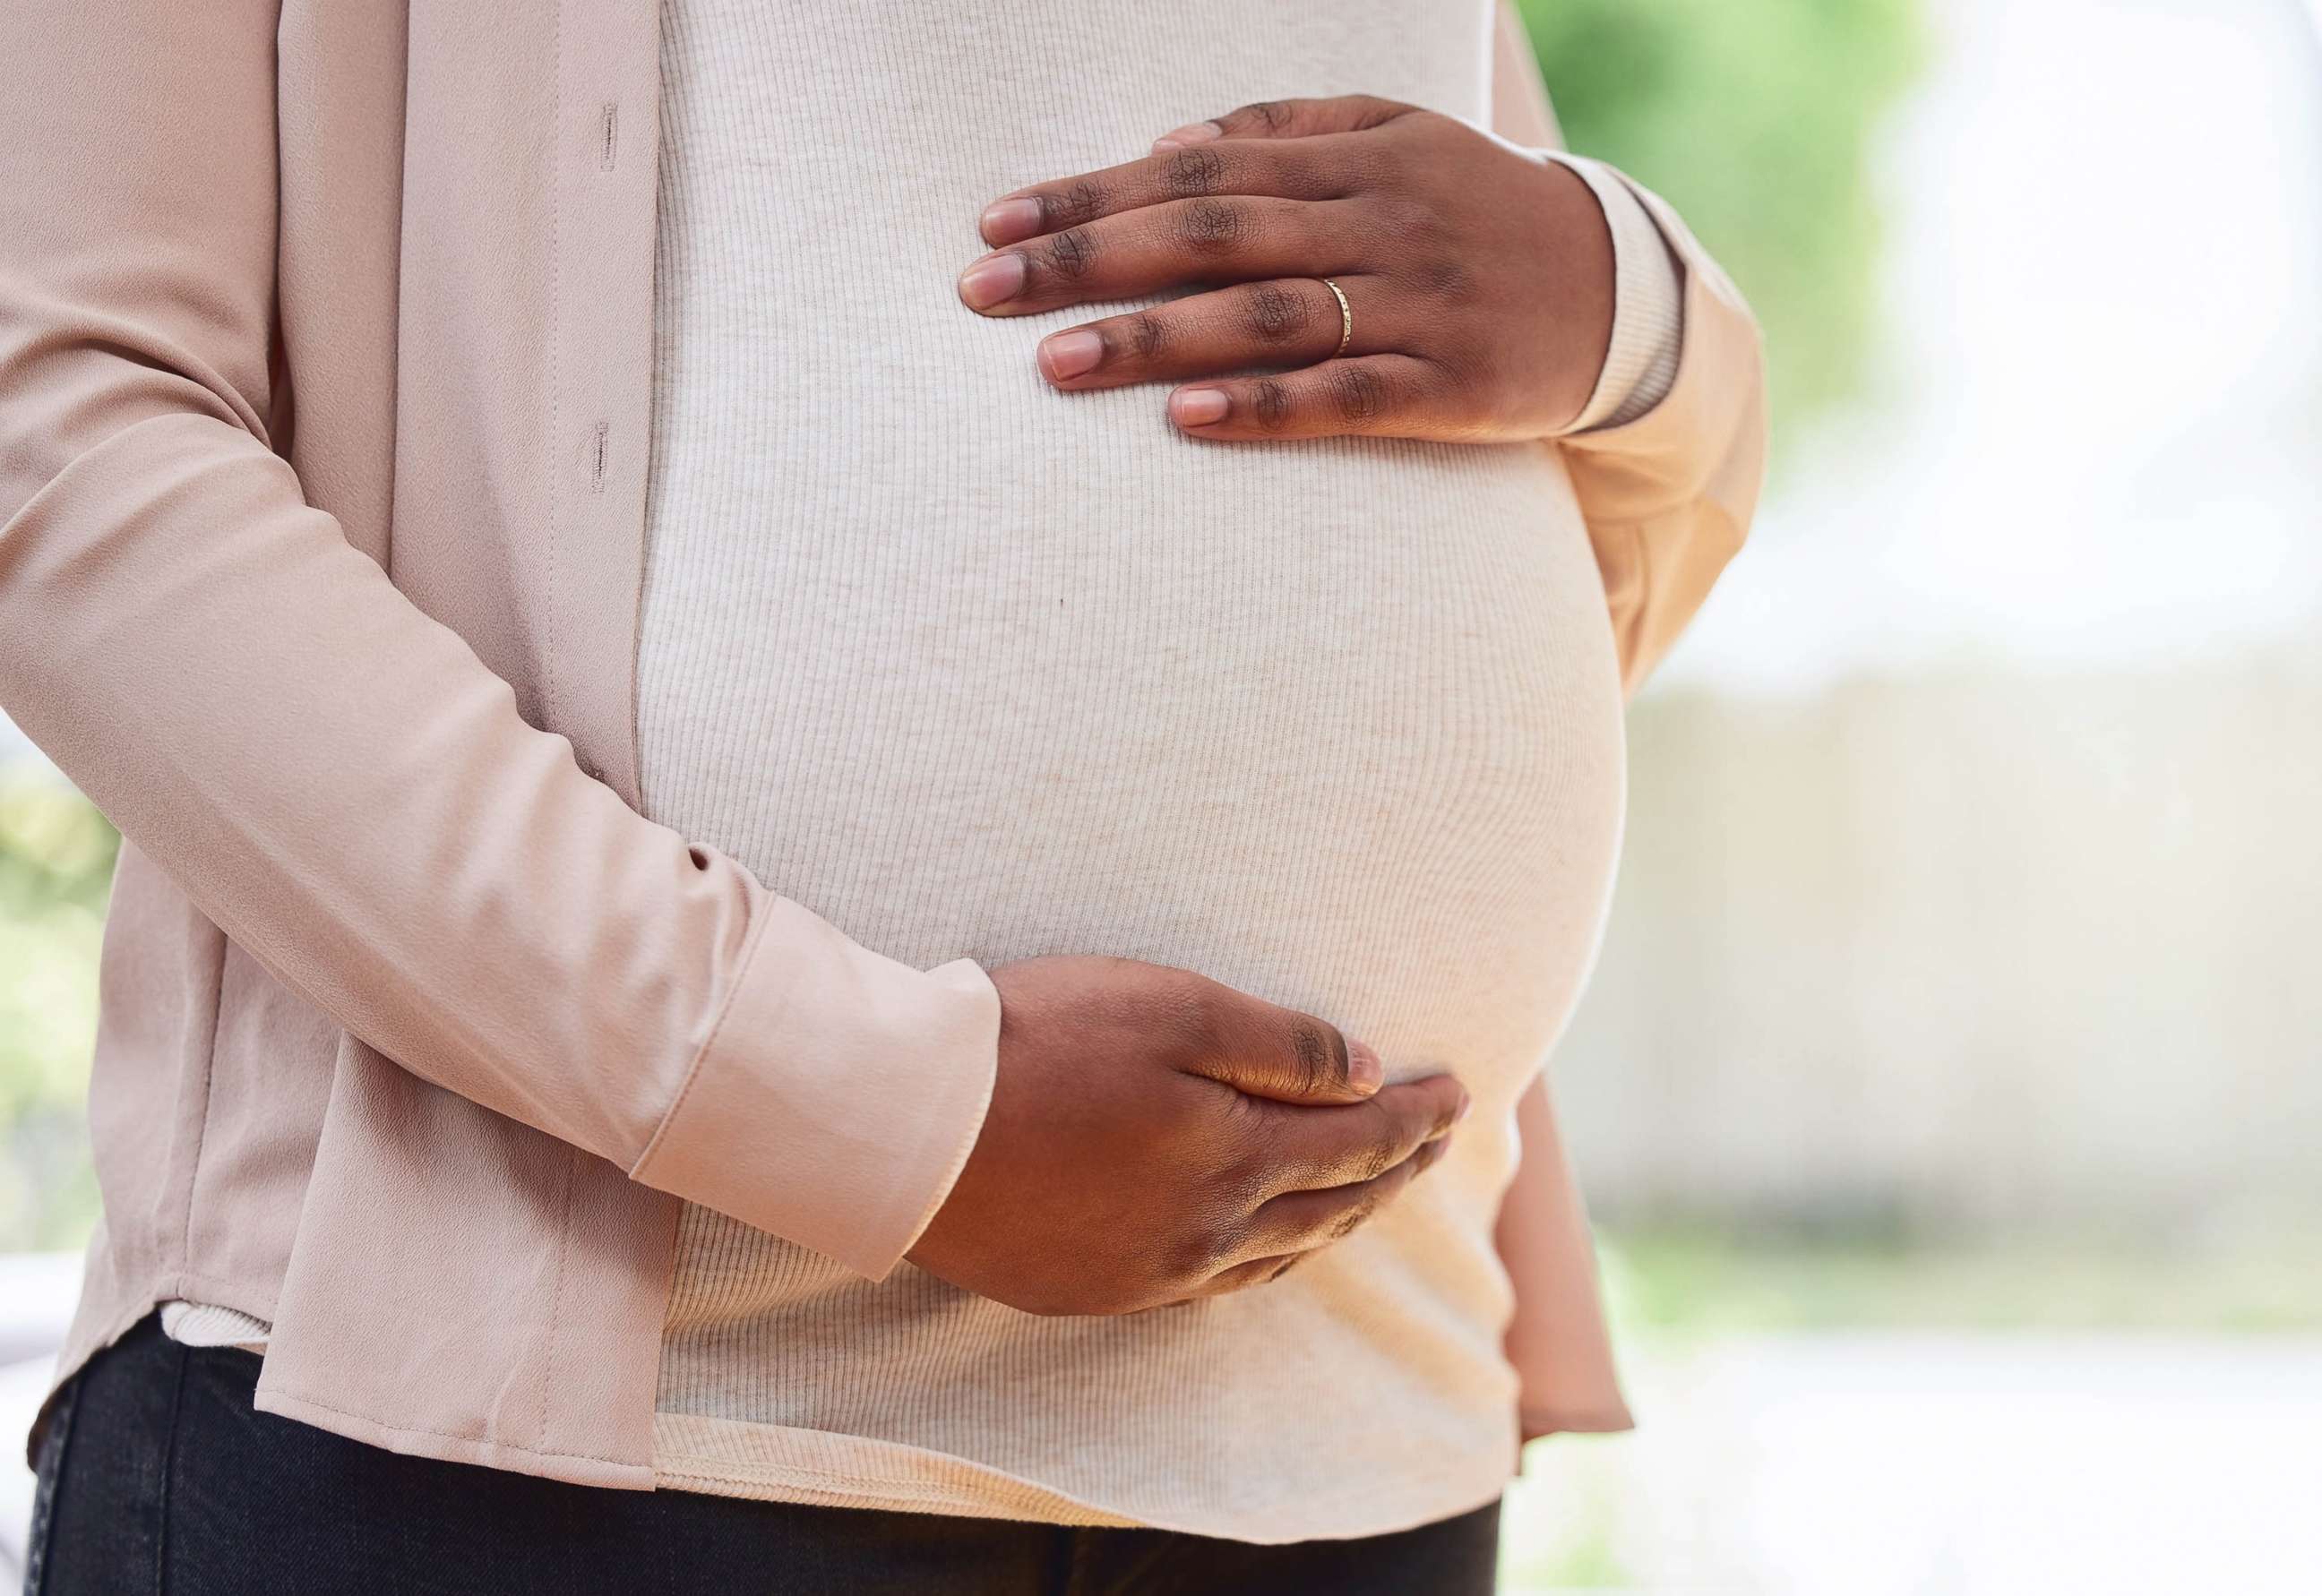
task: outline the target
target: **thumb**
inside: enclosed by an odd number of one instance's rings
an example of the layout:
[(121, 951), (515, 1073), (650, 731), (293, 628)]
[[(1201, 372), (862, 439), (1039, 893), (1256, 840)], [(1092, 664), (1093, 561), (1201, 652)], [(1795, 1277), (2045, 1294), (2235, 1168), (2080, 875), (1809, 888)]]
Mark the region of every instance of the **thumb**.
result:
[(1365, 131), (1417, 109), (1411, 105), (1367, 94), (1316, 98), (1294, 98), (1251, 103), (1204, 122), (1190, 123), (1161, 135), (1154, 143), (1155, 152), (1221, 138), (1284, 138)]
[(1291, 1103), (1334, 1105), (1362, 1101), (1376, 1094), (1384, 1081), (1383, 1062), (1375, 1048), (1349, 1039), (1327, 1021), (1238, 993), (1239, 999), (1219, 1020), (1214, 1048), (1196, 1070), (1248, 1094)]

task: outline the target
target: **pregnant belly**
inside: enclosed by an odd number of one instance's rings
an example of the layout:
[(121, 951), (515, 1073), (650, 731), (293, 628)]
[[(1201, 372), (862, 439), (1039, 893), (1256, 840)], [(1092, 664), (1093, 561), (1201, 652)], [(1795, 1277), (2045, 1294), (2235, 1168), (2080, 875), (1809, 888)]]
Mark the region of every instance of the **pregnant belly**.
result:
[(964, 955), (985, 963), (1057, 952), (1109, 953), (1187, 967), (1373, 1039), (1398, 1075), (1454, 1068), (1485, 1105), (1513, 1098), (1575, 1000), (1609, 888), (1623, 790), (1617, 684), (1598, 578), (1559, 461), (1546, 449), (1339, 441), (1236, 450), (1205, 448), (1185, 471), (1147, 475), (1112, 514), (1041, 514), (1039, 483), (1022, 479), (983, 514), (860, 491), (838, 524), (774, 526), (710, 559), (664, 502), (649, 568), (640, 698), (645, 798), (658, 818), (744, 861), (767, 883), (879, 951), (923, 967)]

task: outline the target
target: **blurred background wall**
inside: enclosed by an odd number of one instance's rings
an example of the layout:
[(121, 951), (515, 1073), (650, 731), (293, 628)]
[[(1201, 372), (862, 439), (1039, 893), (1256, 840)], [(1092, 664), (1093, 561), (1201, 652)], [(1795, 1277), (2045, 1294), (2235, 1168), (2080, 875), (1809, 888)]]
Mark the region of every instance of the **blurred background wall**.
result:
[[(2315, 1589), (2322, 1543), (2304, 1499), (2322, 1464), (2322, 0), (1523, 0), (1569, 141), (1666, 193), (1732, 269), (1766, 323), (1775, 393), (1777, 469), (1753, 541), (1631, 717), (1632, 800), (1623, 877), (1594, 987), (1554, 1065), (1645, 1427), (1632, 1437), (1543, 1443), (1510, 1507), (1509, 1588), (1893, 1591)], [(80, 1117), (111, 832), (0, 724), (0, 1253), (77, 1247), (96, 1213)]]

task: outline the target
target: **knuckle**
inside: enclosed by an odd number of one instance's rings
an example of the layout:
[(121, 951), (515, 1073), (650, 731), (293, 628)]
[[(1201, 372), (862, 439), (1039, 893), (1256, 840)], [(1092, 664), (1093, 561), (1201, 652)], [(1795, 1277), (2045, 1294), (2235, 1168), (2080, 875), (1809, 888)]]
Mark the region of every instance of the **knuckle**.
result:
[(1178, 148), (1165, 158), (1161, 174), (1166, 191), (1175, 197), (1191, 197), (1212, 194), (1225, 180), (1228, 164), (1222, 155), (1208, 145), (1196, 144)]
[(1186, 201), (1175, 217), (1176, 240), (1190, 251), (1202, 255), (1216, 255), (1229, 252), (1239, 247), (1249, 231), (1249, 214), (1242, 205), (1212, 196), (1203, 196)]
[(1277, 378), (1265, 378), (1253, 382), (1250, 391), (1250, 412), (1257, 425), (1265, 432), (1277, 432), (1287, 426), (1293, 417), (1293, 399), (1288, 387)]
[(1268, 100), (1247, 104), (1231, 114), (1239, 122), (1252, 124), (1268, 132), (1278, 132), (1289, 126), (1294, 117), (1294, 109), (1289, 102), (1283, 100)]
[(1296, 153), (1297, 145), (1283, 145), (1266, 152), (1266, 162), (1270, 170), (1275, 191), (1290, 196), (1315, 196), (1337, 191), (1335, 186), (1339, 175), (1337, 169)]
[(1424, 289), (1450, 307), (1463, 307), (1472, 304), (1476, 296), (1477, 287), (1474, 273), (1454, 258), (1438, 258), (1422, 269), (1421, 279)]
[(1432, 373), (1425, 385), (1427, 404), (1444, 422), (1481, 435), (1515, 421), (1522, 384), (1508, 380), (1502, 373), (1496, 353), (1489, 349), (1452, 344), (1422, 357)]
[(1218, 1181), (1229, 1195), (1237, 1195), (1247, 1185), (1265, 1185), (1285, 1157), (1289, 1141), (1280, 1105), (1246, 1092), (1235, 1092), (1226, 1102), (1226, 1119), (1212, 1138), (1212, 1158), (1222, 1153)]
[(1385, 412), (1388, 396), (1385, 384), (1375, 369), (1358, 363), (1326, 371), (1322, 377), (1336, 413), (1344, 423), (1358, 425), (1373, 423)]
[(1357, 161), (1358, 169), (1366, 187), (1381, 191), (1394, 192), (1401, 189), (1411, 174), (1410, 164), (1403, 152), (1390, 140), (1382, 140), (1364, 146)]
[(1099, 251), (1095, 234), (1087, 227), (1074, 227), (1058, 234), (1049, 242), (1046, 251), (1048, 267), (1058, 277), (1070, 282), (1086, 278), (1094, 268)]
[(1228, 1133), (1228, 1150), (1217, 1165), (1217, 1181), (1220, 1196), (1242, 1207), (1252, 1206), (1272, 1189), (1284, 1159), (1284, 1140), (1276, 1119), (1262, 1113), (1245, 1113)]
[(1280, 283), (1267, 282), (1253, 285), (1245, 295), (1242, 306), (1242, 323), (1248, 336), (1263, 344), (1281, 344), (1295, 341), (1311, 325), (1313, 316), (1312, 307), (1306, 298)]
[(1170, 336), (1166, 319), (1149, 311), (1131, 315), (1123, 324), (1124, 342), (1127, 352), (1138, 361), (1152, 362), (1160, 358), (1168, 346)]
[(1082, 224), (1105, 214), (1110, 203), (1104, 187), (1095, 180), (1083, 178), (1059, 190), (1045, 192), (1037, 196), (1042, 212), (1043, 232), (1051, 232)]
[(1322, 1091), (1338, 1084), (1341, 1072), (1338, 1066), (1336, 1051), (1330, 1038), (1316, 1021), (1302, 1018), (1294, 1024), (1290, 1033), (1296, 1087), (1303, 1092)]
[(1405, 1154), (1401, 1137), (1394, 1140), (1376, 1142), (1363, 1148), (1353, 1159), (1349, 1183), (1359, 1183), (1376, 1180), (1398, 1166)]
[(1262, 1163), (1269, 1143), (1269, 1128), (1264, 1124), (1273, 1105), (1268, 1098), (1232, 1086), (1220, 1085), (1220, 1090), (1201, 1116), (1201, 1135), (1205, 1158), (1215, 1159), (1221, 1152), (1237, 1164), (1243, 1157)]
[(1113, 1031), (1176, 1064), (1213, 1056), (1220, 1050), (1221, 1029), (1209, 984), (1192, 971), (1138, 964), (1129, 972), (1134, 978), (1095, 994), (1105, 1020)]
[(1437, 258), (1447, 252), (1442, 237), (1442, 223), (1433, 205), (1415, 196), (1397, 194), (1377, 202), (1381, 230), (1393, 237), (1407, 250)]
[(1343, 1239), (1363, 1225), (1371, 1218), (1379, 1203), (1379, 1196), (1373, 1194), (1350, 1206), (1335, 1218), (1329, 1228), (1330, 1236), (1334, 1241)]
[(1433, 1140), (1449, 1135), (1458, 1121), (1460, 1096), (1457, 1092), (1448, 1095), (1432, 1117), (1430, 1125), (1430, 1139)]
[(1208, 1056), (1220, 1051), (1220, 1036), (1218, 1015), (1207, 991), (1191, 981), (1171, 982), (1154, 997), (1152, 1019), (1159, 1035), (1186, 1056)]
[(1218, 1272), (1230, 1252), (1229, 1240), (1219, 1228), (1207, 1225), (1196, 1225), (1169, 1247), (1165, 1265), (1173, 1282), (1195, 1283), (1206, 1281)]
[(1473, 385), (1453, 388), (1444, 402), (1445, 420), (1461, 436), (1480, 442), (1505, 436), (1519, 427), (1521, 421), (1520, 394), (1516, 390), (1478, 381)]

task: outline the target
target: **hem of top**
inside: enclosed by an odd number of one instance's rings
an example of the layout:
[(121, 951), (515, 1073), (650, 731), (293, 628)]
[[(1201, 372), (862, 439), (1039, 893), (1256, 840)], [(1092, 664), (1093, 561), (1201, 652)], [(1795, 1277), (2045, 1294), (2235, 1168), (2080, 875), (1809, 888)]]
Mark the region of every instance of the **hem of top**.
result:
[(1018, 1505), (951, 1490), (923, 1481), (874, 1478), (772, 1464), (737, 1465), (722, 1459), (681, 1455), (656, 1461), (655, 1489), (672, 1489), (741, 1500), (776, 1500), (818, 1506), (1047, 1524), (1072, 1528), (1149, 1528), (1147, 1520), (1107, 1513), (1074, 1501), (1049, 1504), (1051, 1511), (1028, 1511)]
[[(1490, 1476), (1488, 1484), (1412, 1493), (1416, 1505), (1363, 1522), (1257, 1528), (1250, 1519), (1285, 1519), (1287, 1512), (1236, 1515), (1214, 1519), (1163, 1512), (1126, 1513), (982, 1464), (902, 1443), (867, 1443), (937, 1464), (962, 1467), (992, 1484), (988, 1492), (955, 1488), (930, 1479), (695, 1452), (675, 1444), (670, 1429), (680, 1427), (809, 1439), (816, 1444), (864, 1443), (866, 1438), (701, 1416), (659, 1412), (653, 1469), (656, 1487), (731, 1498), (1086, 1528), (1149, 1528), (1265, 1546), (1396, 1534), (1478, 1509), (1503, 1497), (1516, 1471), (1504, 1464), (1476, 1472)], [(1396, 1497), (1393, 1489), (1379, 1489), (1375, 1497)]]
[[(251, 1315), (239, 1309), (202, 1299), (179, 1295), (164, 1299), (156, 1303), (155, 1312), (162, 1335), (178, 1345), (198, 1350), (242, 1350), (264, 1357), (272, 1335), (271, 1320)], [(186, 1321), (205, 1314), (231, 1316), (254, 1327), (257, 1333), (232, 1340), (195, 1340), (183, 1332)], [(177, 1315), (169, 1313), (173, 1307), (188, 1311)]]
[[(173, 1298), (183, 1300), (187, 1286), (215, 1290), (223, 1296), (235, 1296), (249, 1289), (246, 1282), (233, 1282), (196, 1271), (184, 1269), (153, 1272), (145, 1290), (123, 1297), (113, 1316), (99, 1321), (92, 1334), (79, 1317), (99, 1287), (84, 1274), (75, 1316), (50, 1370), (48, 1385), (24, 1436), (27, 1467), (37, 1467), (37, 1451), (59, 1391), (100, 1353), (117, 1344), (149, 1316), (158, 1318), (161, 1304)], [(274, 1305), (269, 1300), (264, 1313), (252, 1315), (271, 1324)]]
[(584, 1485), (642, 1491), (654, 1489), (654, 1472), (650, 1465), (580, 1454), (551, 1451), (427, 1428), (398, 1426), (313, 1399), (268, 1388), (261, 1382), (253, 1398), (253, 1409), (401, 1455), (471, 1464)]
[(1523, 1425), (1533, 1429), (1533, 1439), (1544, 1439), (1558, 1434), (1617, 1434), (1633, 1430), (1638, 1427), (1631, 1411), (1624, 1407), (1580, 1409), (1559, 1409), (1550, 1408), (1525, 1408), (1519, 1410)]

